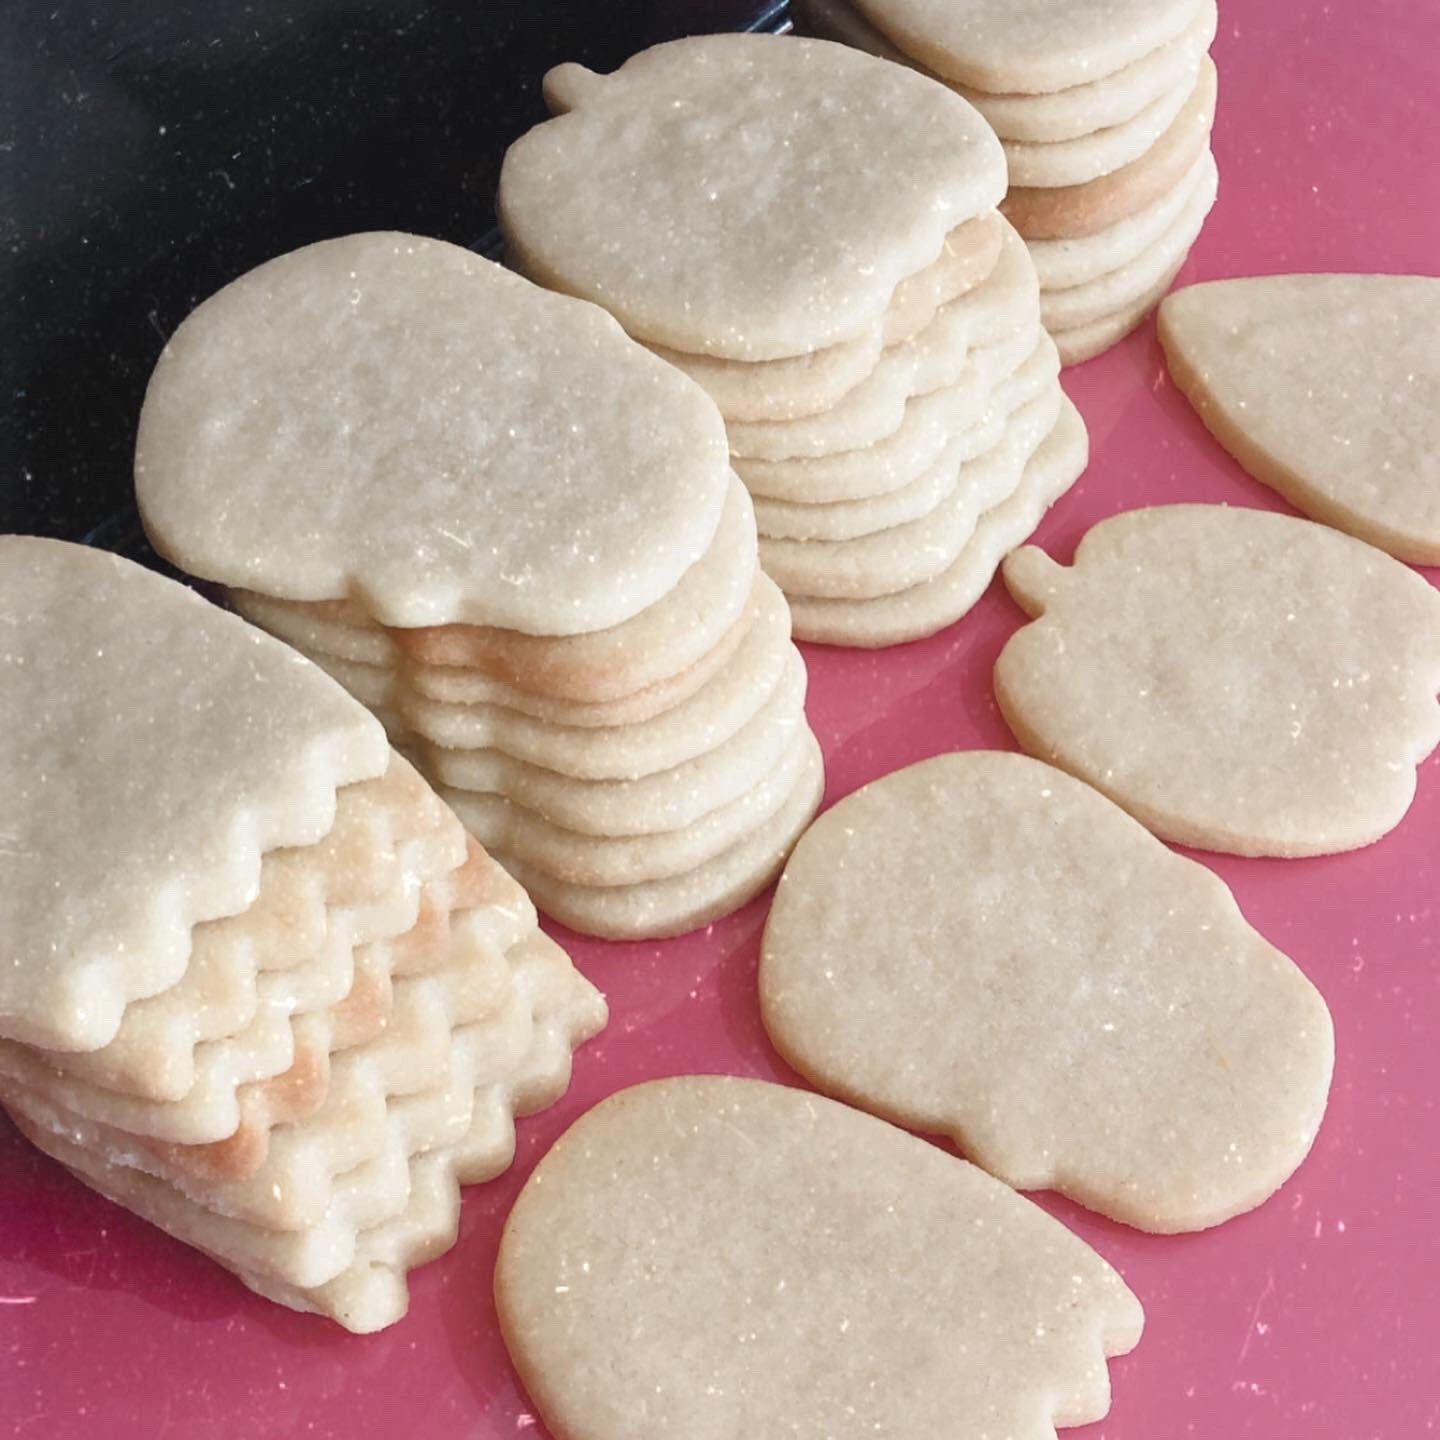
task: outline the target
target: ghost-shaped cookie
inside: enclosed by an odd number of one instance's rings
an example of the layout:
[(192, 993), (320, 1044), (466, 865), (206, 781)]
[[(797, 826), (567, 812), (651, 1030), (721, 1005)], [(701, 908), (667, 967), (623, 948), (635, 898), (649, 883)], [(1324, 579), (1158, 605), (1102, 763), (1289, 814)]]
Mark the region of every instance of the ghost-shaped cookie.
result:
[(1141, 1332), (1142, 1308), (1112, 1268), (1058, 1222), (980, 1170), (870, 1116), (802, 1091), (734, 1077), (686, 1076), (643, 1084), (610, 1097), (578, 1121), (538, 1165), (517, 1201), (502, 1238), (495, 1283), (503, 1337), (540, 1415), (558, 1440), (709, 1440), (788, 1435), (855, 1440), (880, 1434), (1053, 1440), (1055, 1428), (1103, 1417), (1110, 1401), (1106, 1357), (1132, 1349)]
[(1440, 277), (1316, 273), (1231, 279), (1190, 286), (1169, 296), (1159, 309), (1158, 330), (1172, 377), (1218, 441), (1253, 475), (1307, 514), (1417, 564), (1440, 565)]
[(1175, 854), (1093, 788), (1025, 755), (979, 751), (938, 756), (877, 780), (833, 806), (802, 838), (782, 877), (764, 935), (758, 987), (766, 1029), (787, 1061), (821, 1089), (913, 1129), (948, 1135), (966, 1156), (1018, 1189), (1054, 1188), (1115, 1219), (1153, 1232), (1209, 1227), (1262, 1202), (1289, 1176), (1309, 1151), (1325, 1108), (1333, 1058), (1333, 1028), (1323, 999), (1295, 965), (1247, 925), (1224, 883), (1199, 863)]
[(1250, 509), (1179, 504), (1131, 511), (1103, 520), (1084, 537), (1068, 570), (1033, 546), (1012, 552), (1002, 571), (1011, 595), (1034, 619), (1009, 640), (995, 665), (995, 692), (1002, 712), (1024, 749), (1090, 782), (1165, 840), (1244, 855), (1301, 856), (1341, 852), (1370, 844), (1398, 824), (1414, 798), (1416, 765), (1440, 742), (1440, 594), (1422, 578), (1372, 546), (1310, 521)]

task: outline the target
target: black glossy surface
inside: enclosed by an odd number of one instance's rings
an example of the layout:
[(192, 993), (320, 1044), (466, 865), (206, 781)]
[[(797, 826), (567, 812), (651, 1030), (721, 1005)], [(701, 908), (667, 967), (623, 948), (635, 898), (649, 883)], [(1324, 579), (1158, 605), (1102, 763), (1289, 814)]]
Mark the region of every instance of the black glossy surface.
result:
[(400, 228), (482, 247), (493, 226), (492, 198), (501, 157), (509, 141), (543, 116), (538, 82), (546, 67), (568, 58), (609, 70), (633, 51), (672, 35), (763, 24), (782, 6), (775, 0), (451, 0), (111, 0), (0, 0), (0, 224), (5, 405), (0, 424), (0, 529), (80, 537), (105, 522), (102, 541), (124, 549), (128, 501), (134, 425), (147, 377), (164, 340), (194, 304), (231, 278), (274, 254), (332, 235), (370, 228)]

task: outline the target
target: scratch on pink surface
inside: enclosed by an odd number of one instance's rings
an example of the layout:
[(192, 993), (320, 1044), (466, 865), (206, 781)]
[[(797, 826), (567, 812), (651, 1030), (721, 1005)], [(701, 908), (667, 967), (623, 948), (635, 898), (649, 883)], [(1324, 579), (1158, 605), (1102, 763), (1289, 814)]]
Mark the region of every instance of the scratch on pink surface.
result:
[(0, 1296), (0, 1304), (6, 1305), (21, 1306), (28, 1305), (36, 1303), (38, 1297), (34, 1295), (27, 1296)]
[(1265, 1300), (1276, 1293), (1274, 1270), (1267, 1270), (1266, 1282), (1255, 1302), (1241, 1347), (1237, 1356), (1237, 1364), (1244, 1361), (1257, 1333), (1265, 1333), (1259, 1321), (1260, 1313)]

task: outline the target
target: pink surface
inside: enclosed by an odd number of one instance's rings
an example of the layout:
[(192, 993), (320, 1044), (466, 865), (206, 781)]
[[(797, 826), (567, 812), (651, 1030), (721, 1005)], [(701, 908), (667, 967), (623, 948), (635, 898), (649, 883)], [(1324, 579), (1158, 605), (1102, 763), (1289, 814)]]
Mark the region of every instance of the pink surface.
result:
[[(1106, 1422), (1066, 1434), (1104, 1440), (1408, 1440), (1440, 1430), (1440, 1109), (1440, 760), (1428, 761), (1409, 818), (1382, 843), (1352, 856), (1290, 863), (1207, 858), (1231, 885), (1251, 922), (1298, 961), (1327, 997), (1336, 1019), (1338, 1063), (1329, 1112), (1311, 1159), (1268, 1205), (1211, 1233), (1173, 1239), (1138, 1235), (1046, 1195), (1040, 1199), (1117, 1265), (1146, 1305), (1149, 1326), (1137, 1352), (1113, 1365), (1115, 1404)], [(466, 1198), (459, 1247), (414, 1277), (411, 1315), (384, 1335), (362, 1339), (258, 1301), (212, 1264), (88, 1192), (0, 1127), (0, 1433), (56, 1437), (331, 1435), (428, 1437), (541, 1435), (497, 1338), (488, 1284), (499, 1228), (521, 1180), (564, 1125), (610, 1090), (645, 1077), (692, 1070), (734, 1071), (792, 1081), (760, 1029), (753, 983), (764, 901), (705, 933), (663, 945), (573, 944), (578, 962), (610, 995), (611, 1029), (579, 1056), (573, 1090), (559, 1107), (522, 1123), (515, 1170)], [(1433, 270), (1440, 250), (1440, 72), (1434, 0), (1221, 1), (1220, 201), (1182, 279), (1295, 269)], [(1021, 616), (995, 587), (965, 622), (924, 643), (878, 654), (811, 649), (811, 716), (826, 749), (830, 800), (900, 765), (945, 749), (1010, 744), (991, 697), (990, 666)], [(1283, 508), (1214, 446), (1170, 384), (1149, 326), (1116, 350), (1066, 376), (1093, 435), (1090, 472), (1043, 524), (1039, 538), (1064, 560), (1088, 525), (1117, 510), (1181, 498)]]

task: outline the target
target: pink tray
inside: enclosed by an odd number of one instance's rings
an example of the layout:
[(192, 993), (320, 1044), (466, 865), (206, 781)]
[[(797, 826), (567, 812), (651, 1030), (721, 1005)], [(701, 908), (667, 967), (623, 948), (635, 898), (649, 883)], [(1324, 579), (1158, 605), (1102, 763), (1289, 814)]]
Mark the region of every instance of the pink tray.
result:
[[(1143, 1237), (1046, 1195), (1040, 1199), (1117, 1265), (1145, 1303), (1149, 1326), (1137, 1352), (1113, 1366), (1115, 1404), (1106, 1422), (1071, 1433), (1079, 1440), (1414, 1440), (1440, 1430), (1440, 763), (1430, 760), (1409, 818), (1382, 843), (1352, 856), (1289, 863), (1206, 858), (1234, 889), (1248, 918), (1310, 974), (1334, 1010), (1339, 1058), (1330, 1109), (1313, 1154), (1293, 1180), (1263, 1208), (1204, 1235)], [(384, 1335), (361, 1339), (257, 1300), (211, 1263), (85, 1190), (6, 1129), (0, 1130), (0, 1432), (52, 1438), (319, 1436), (495, 1439), (539, 1430), (498, 1341), (488, 1284), (500, 1225), (523, 1177), (564, 1125), (609, 1091), (646, 1077), (685, 1071), (733, 1071), (795, 1082), (766, 1044), (752, 991), (763, 900), (707, 932), (666, 944), (572, 943), (578, 963), (610, 995), (613, 1023), (579, 1058), (572, 1092), (555, 1110), (521, 1123), (517, 1166), (501, 1181), (468, 1193), (457, 1249), (414, 1277), (411, 1315)], [(1440, 19), (1431, 0), (1222, 0), (1218, 129), (1221, 198), (1183, 279), (1297, 269), (1435, 270), (1440, 248)], [(965, 622), (926, 642), (878, 654), (809, 648), (812, 719), (826, 749), (830, 800), (907, 762), (952, 748), (1011, 744), (991, 697), (991, 663), (1021, 616), (995, 587)], [(1039, 538), (1065, 560), (1082, 532), (1102, 516), (1141, 504), (1185, 499), (1281, 508), (1217, 449), (1169, 383), (1150, 327), (1066, 378), (1093, 436), (1090, 472), (1043, 524)]]

